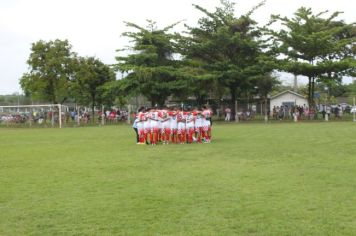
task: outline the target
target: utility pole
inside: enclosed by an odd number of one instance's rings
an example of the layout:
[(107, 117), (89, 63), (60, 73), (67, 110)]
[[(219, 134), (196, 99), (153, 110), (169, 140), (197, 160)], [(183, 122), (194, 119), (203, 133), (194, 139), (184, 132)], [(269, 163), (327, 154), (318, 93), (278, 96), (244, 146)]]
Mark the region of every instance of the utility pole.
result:
[(294, 74), (294, 81), (293, 88), (294, 92), (297, 92), (298, 88), (297, 81), (297, 75)]

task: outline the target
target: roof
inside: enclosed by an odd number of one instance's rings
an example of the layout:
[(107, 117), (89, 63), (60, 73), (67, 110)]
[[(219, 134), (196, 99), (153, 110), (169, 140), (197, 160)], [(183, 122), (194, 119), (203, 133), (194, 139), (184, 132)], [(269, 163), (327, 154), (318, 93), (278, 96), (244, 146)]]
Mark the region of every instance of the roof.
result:
[(278, 94), (271, 97), (270, 98), (271, 100), (276, 98), (287, 93), (290, 93), (301, 98), (307, 99), (305, 98), (306, 97), (302, 95), (290, 90), (285, 90), (287, 91), (284, 91)]

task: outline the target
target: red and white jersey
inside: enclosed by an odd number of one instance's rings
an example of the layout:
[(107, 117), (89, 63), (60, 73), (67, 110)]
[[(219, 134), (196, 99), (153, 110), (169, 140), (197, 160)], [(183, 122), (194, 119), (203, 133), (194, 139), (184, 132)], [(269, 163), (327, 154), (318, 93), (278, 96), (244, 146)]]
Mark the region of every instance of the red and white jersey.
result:
[(199, 111), (195, 112), (196, 116), (195, 117), (195, 127), (199, 128), (203, 126), (203, 116), (201, 112)]
[(137, 118), (140, 122), (145, 121), (147, 120), (146, 113), (142, 112), (140, 112), (137, 114)]
[(202, 114), (205, 119), (207, 119), (211, 118), (212, 114), (212, 111), (208, 109), (204, 110), (203, 109)]
[(180, 122), (184, 122), (185, 124), (186, 120), (186, 116), (185, 112), (181, 111), (177, 113), (177, 121)]
[(149, 112), (149, 119), (154, 121), (158, 121), (159, 117), (159, 112), (157, 111), (151, 111), (153, 112)]
[(158, 111), (152, 111), (148, 113), (150, 114), (148, 115), (150, 123), (150, 128), (153, 129), (159, 128), (159, 125), (158, 118), (159, 120)]
[(194, 129), (194, 124), (195, 118), (193, 113), (191, 112), (187, 112), (186, 115), (186, 128), (187, 130), (192, 129)]
[(166, 129), (170, 129), (170, 120), (171, 120), (167, 110), (161, 110), (159, 113), (159, 115), (161, 123), (161, 128)]
[(168, 111), (168, 117), (169, 115), (170, 119), (175, 120), (177, 120), (177, 112), (173, 111)]
[(186, 122), (189, 123), (194, 122), (195, 118), (193, 113), (191, 112), (187, 112), (186, 115)]
[(148, 129), (149, 131), (151, 127), (150, 123), (151, 123), (149, 118), (150, 116), (150, 112), (146, 112), (145, 114), (146, 120), (144, 122), (144, 127), (147, 133), (148, 131)]
[(186, 116), (185, 112), (181, 111), (180, 110), (177, 114), (177, 119), (178, 123), (177, 128), (177, 133), (180, 134), (184, 133), (186, 129)]
[(145, 123), (147, 119), (146, 118), (146, 114), (143, 112), (139, 112), (136, 116), (135, 122), (136, 120), (137, 122), (137, 129), (140, 130), (144, 130), (144, 121)]
[(212, 115), (212, 111), (208, 109), (202, 111), (203, 120), (202, 124), (205, 129), (208, 129), (209, 126), (210, 128), (211, 124), (210, 119)]
[(169, 115), (168, 110), (161, 110), (160, 113), (160, 117), (163, 121), (169, 119)]
[(170, 118), (170, 127), (172, 130), (177, 129), (177, 113), (174, 111), (169, 111), (168, 114)]

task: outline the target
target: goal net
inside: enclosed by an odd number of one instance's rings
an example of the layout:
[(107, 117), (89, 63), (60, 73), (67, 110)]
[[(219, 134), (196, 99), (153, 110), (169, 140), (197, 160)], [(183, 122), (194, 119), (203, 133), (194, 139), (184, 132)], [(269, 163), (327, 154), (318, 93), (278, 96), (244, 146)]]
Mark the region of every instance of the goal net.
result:
[(0, 126), (14, 127), (19, 126), (30, 126), (57, 127), (61, 128), (65, 125), (67, 120), (66, 117), (69, 110), (68, 107), (60, 104), (48, 104), (44, 105), (28, 105), (6, 106), (0, 106)]

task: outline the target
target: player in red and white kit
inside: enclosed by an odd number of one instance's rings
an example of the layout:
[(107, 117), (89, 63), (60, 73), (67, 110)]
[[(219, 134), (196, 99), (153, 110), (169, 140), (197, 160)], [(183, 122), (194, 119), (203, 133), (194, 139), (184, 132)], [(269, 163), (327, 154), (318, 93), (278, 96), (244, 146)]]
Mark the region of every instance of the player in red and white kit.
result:
[(185, 113), (186, 118), (186, 131), (187, 143), (192, 143), (193, 141), (193, 137), (195, 129), (194, 125), (195, 119), (194, 115), (192, 111), (189, 111)]
[(145, 129), (145, 139), (147, 143), (148, 141), (148, 137), (150, 136), (151, 132), (151, 120), (149, 118), (150, 114), (150, 110), (148, 109), (146, 109), (145, 114), (146, 119), (143, 123), (143, 125)]
[(177, 129), (178, 141), (180, 144), (184, 144), (185, 143), (186, 129), (186, 116), (185, 112), (179, 109), (178, 108), (177, 115), (177, 119), (178, 125)]
[(177, 110), (175, 109), (170, 111), (169, 110), (168, 114), (170, 118), (170, 127), (171, 139), (172, 143), (177, 143), (177, 131), (178, 127), (177, 116)]
[(155, 110), (158, 112), (158, 133), (157, 142), (161, 142), (162, 140), (162, 121), (161, 123), (162, 119), (162, 110), (158, 109)]
[(154, 109), (151, 109), (148, 117), (150, 121), (151, 130), (150, 136), (150, 140), (152, 145), (156, 145), (158, 143), (159, 129), (159, 114), (158, 110)]
[(147, 120), (145, 112), (144, 112), (142, 108), (137, 115), (137, 126), (139, 137), (139, 143), (137, 144), (145, 144), (146, 140), (145, 125), (145, 123)]
[(211, 141), (211, 120), (210, 120), (212, 116), (212, 111), (205, 106), (204, 105), (202, 113), (203, 119), (203, 130), (202, 135), (205, 140), (205, 142), (210, 143)]
[[(191, 143), (194, 141), (201, 142), (203, 140), (207, 143), (211, 141), (211, 123), (212, 111), (205, 107), (203, 111), (196, 110), (185, 112), (179, 109), (174, 110), (162, 109), (164, 110), (151, 109), (144, 112), (141, 108), (135, 118), (135, 121), (139, 138), (138, 144), (143, 144), (147, 143), (149, 133), (149, 138), (152, 145), (158, 144), (159, 139), (159, 135), (161, 135), (163, 144), (168, 144), (171, 138), (172, 143)], [(159, 124), (161, 122), (161, 130)]]
[(163, 145), (164, 144), (169, 144), (171, 132), (171, 119), (169, 115), (169, 111), (165, 108), (160, 111), (161, 132), (161, 137)]
[(201, 143), (202, 141), (203, 124), (203, 118), (201, 110), (195, 109), (193, 115), (194, 113), (195, 119), (195, 137), (198, 143)]

